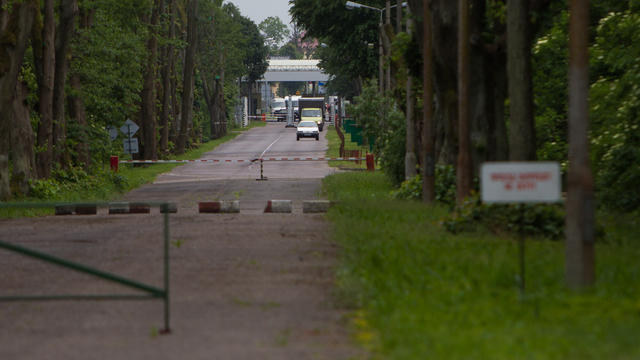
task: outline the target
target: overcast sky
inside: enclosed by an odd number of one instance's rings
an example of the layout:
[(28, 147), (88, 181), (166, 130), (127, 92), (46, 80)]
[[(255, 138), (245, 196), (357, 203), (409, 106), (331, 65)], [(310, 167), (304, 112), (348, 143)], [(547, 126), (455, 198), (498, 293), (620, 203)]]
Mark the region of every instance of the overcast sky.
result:
[(280, 18), (282, 22), (288, 26), (292, 19), (288, 13), (289, 7), (289, 0), (226, 0), (225, 3), (228, 2), (232, 3), (238, 7), (242, 15), (247, 17), (252, 20), (258, 25), (266, 18), (272, 16), (276, 16)]

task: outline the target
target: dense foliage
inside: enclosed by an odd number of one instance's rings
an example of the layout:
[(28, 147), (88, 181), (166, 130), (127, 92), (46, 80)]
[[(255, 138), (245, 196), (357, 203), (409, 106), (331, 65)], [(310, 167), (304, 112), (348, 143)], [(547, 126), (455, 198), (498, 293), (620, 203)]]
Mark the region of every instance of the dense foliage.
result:
[[(640, 2), (631, 0), (593, 1), (591, 11), (591, 27), (592, 41), (590, 45), (591, 68), (590, 129), (592, 167), (596, 181), (596, 189), (599, 204), (609, 209), (628, 212), (640, 208), (640, 134), (638, 88), (640, 84), (640, 49), (636, 38), (640, 30)], [(550, 19), (548, 28), (544, 29), (533, 49), (535, 77), (536, 127), (538, 139), (538, 157), (542, 160), (560, 161), (566, 170), (568, 155), (567, 136), (568, 74), (568, 23), (569, 15), (565, 8)]]
[(355, 104), (347, 107), (347, 111), (356, 119), (356, 124), (362, 127), (362, 133), (365, 138), (374, 140), (374, 151), (378, 158), (381, 169), (390, 179), (394, 184), (399, 185), (404, 179), (404, 155), (406, 151), (406, 121), (402, 112), (395, 104), (392, 98), (387, 94), (380, 94), (375, 82), (368, 82), (360, 96), (355, 99)]
[[(86, 172), (89, 177), (98, 174), (111, 155), (124, 156), (121, 132), (116, 141), (110, 141), (107, 127), (120, 128), (126, 119), (132, 119), (140, 128), (136, 135), (140, 150), (139, 157), (146, 159), (166, 158), (169, 154), (183, 151), (177, 146), (179, 142), (189, 148), (224, 135), (227, 126), (235, 126), (235, 107), (246, 86), (241, 87), (237, 79), (253, 81), (261, 77), (266, 69), (267, 48), (257, 25), (240, 13), (237, 7), (221, 0), (29, 0), (11, 3), (0, 10), (2, 17), (15, 22), (8, 25), (4, 21), (3, 38), (10, 39), (16, 29), (33, 35), (33, 40), (27, 43), (25, 56), (16, 58), (20, 75), (16, 91), (24, 82), (27, 92), (15, 91), (27, 106), (17, 111), (18, 98), (12, 105), (9, 97), (0, 104), (0, 110), (18, 115), (0, 118), (0, 125), (20, 129), (21, 138), (9, 139), (9, 133), (3, 131), (0, 140), (0, 159), (9, 158), (10, 162), (0, 162), (0, 200), (27, 195), (30, 179), (37, 197), (37, 184), (56, 180), (57, 174)], [(16, 22), (21, 8), (33, 11), (33, 21)], [(8, 43), (1, 43), (4, 54), (20, 54), (5, 51)], [(31, 129), (21, 118), (23, 113), (31, 123)], [(0, 81), (12, 81), (7, 77), (1, 72)], [(188, 29), (195, 29), (194, 37), (190, 38)]]

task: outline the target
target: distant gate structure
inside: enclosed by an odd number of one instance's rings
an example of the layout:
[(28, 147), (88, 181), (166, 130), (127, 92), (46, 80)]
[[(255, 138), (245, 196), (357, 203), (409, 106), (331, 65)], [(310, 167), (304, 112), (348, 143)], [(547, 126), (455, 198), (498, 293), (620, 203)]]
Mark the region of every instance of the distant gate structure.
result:
[(262, 79), (258, 81), (269, 83), (269, 82), (275, 82), (287, 81), (292, 82), (314, 82), (318, 81), (323, 82), (329, 80), (329, 75), (324, 73), (322, 69), (318, 67), (319, 60), (284, 60), (268, 59), (269, 66)]

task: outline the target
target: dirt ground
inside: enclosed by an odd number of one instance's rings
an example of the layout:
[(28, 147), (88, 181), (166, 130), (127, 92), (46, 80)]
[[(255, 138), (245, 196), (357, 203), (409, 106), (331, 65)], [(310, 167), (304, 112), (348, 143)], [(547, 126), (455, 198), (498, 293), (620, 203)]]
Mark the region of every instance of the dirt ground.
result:
[[(146, 200), (165, 200), (178, 202), (178, 213), (170, 215), (170, 321), (171, 335), (162, 335), (164, 307), (161, 300), (133, 300), (0, 302), (0, 359), (343, 359), (365, 359), (365, 352), (351, 340), (345, 310), (336, 305), (333, 273), (338, 247), (328, 239), (330, 224), (322, 214), (302, 214), (302, 200), (318, 199), (319, 179), (276, 179), (263, 182), (238, 179), (172, 182), (149, 185), (128, 194), (123, 201)], [(50, 216), (33, 219), (0, 220), (0, 239), (25, 246), (159, 287), (163, 286), (162, 217), (155, 207), (150, 214), (109, 215), (101, 208), (98, 215), (76, 216)], [(0, 249), (0, 296), (34, 294), (135, 294), (134, 290)], [(198, 214), (197, 202), (240, 199), (240, 214)], [(268, 198), (292, 199), (294, 206), (293, 214), (262, 214)]]

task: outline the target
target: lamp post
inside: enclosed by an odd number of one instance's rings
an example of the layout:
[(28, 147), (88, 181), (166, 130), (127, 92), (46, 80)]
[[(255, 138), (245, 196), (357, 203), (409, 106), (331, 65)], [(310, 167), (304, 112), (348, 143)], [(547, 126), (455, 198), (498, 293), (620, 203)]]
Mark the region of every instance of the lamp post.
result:
[[(384, 82), (383, 55), (382, 35), (381, 33), (383, 25), (383, 13), (384, 9), (361, 4), (351, 1), (347, 1), (345, 5), (347, 9), (351, 10), (353, 9), (364, 8), (378, 11), (380, 15), (379, 26), (379, 89), (380, 93), (384, 93)], [(389, 9), (397, 7), (397, 5), (389, 6)], [(406, 6), (406, 2), (402, 2), (402, 7)]]

